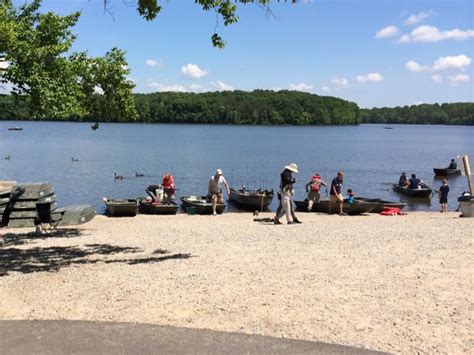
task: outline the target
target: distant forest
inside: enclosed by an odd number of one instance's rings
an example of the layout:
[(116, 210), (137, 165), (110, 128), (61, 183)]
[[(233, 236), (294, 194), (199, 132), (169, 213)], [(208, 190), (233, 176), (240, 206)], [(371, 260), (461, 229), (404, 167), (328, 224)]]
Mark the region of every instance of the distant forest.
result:
[[(210, 92), (206, 93), (184, 93), (170, 92), (133, 95), (138, 116), (129, 120), (118, 120), (101, 118), (102, 95), (93, 96), (92, 111), (89, 117), (82, 119), (70, 118), (69, 121), (128, 122), (165, 123), (245, 124), (256, 125), (352, 125), (363, 123), (435, 124), (474, 125), (474, 103), (428, 104), (390, 108), (359, 109), (357, 104), (337, 98), (293, 91), (284, 91), (256, 90), (251, 92), (239, 91)], [(0, 95), (0, 120), (29, 120), (29, 110), (26, 103), (7, 95)]]

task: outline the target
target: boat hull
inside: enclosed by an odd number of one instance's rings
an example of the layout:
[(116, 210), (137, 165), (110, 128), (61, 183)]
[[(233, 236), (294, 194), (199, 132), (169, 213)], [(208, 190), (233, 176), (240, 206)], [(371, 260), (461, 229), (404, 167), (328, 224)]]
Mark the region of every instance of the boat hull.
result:
[(243, 209), (252, 211), (257, 210), (264, 210), (268, 208), (272, 201), (274, 196), (272, 191), (265, 192), (251, 191), (247, 191), (243, 192), (230, 189), (229, 201), (238, 207)]
[[(352, 204), (344, 203), (343, 211), (349, 215), (358, 215), (371, 212), (374, 207), (372, 203), (360, 202), (356, 201)], [(311, 212), (315, 212), (329, 214), (339, 214), (339, 204), (328, 200), (322, 200), (318, 203), (314, 203)], [(306, 200), (304, 201), (295, 201), (297, 211), (307, 212), (308, 201)]]
[[(213, 212), (212, 207), (212, 203), (207, 201), (206, 196), (187, 196), (182, 198), (181, 196), (182, 206), (185, 211), (189, 213), (188, 209), (189, 210), (194, 209), (196, 214), (212, 214)], [(216, 209), (216, 214), (221, 214), (224, 212), (226, 205), (224, 204), (217, 204)]]
[(372, 204), (373, 207), (370, 213), (379, 213), (383, 211), (386, 207), (393, 207), (398, 208), (401, 210), (405, 208), (406, 204), (397, 202), (387, 201), (375, 198), (355, 197), (355, 200)]
[(461, 171), (458, 169), (439, 168), (434, 168), (433, 170), (435, 175), (438, 176), (442, 176), (457, 175), (461, 174)]
[(139, 212), (142, 214), (166, 215), (171, 215), (176, 214), (180, 206), (173, 201), (169, 201), (171, 202), (167, 204), (161, 204), (157, 205), (145, 200), (146, 199), (141, 199), (139, 202)]
[(393, 185), (393, 190), (398, 193), (409, 197), (415, 197), (426, 198), (431, 196), (432, 190), (429, 186), (423, 183), (420, 184), (421, 188), (419, 189), (412, 189), (405, 187), (400, 186), (396, 184)]
[(106, 212), (107, 215), (113, 217), (124, 217), (128, 216), (131, 217), (136, 216), (137, 212), (137, 200), (133, 199), (121, 199), (111, 200), (107, 199), (109, 200), (104, 201), (107, 207)]

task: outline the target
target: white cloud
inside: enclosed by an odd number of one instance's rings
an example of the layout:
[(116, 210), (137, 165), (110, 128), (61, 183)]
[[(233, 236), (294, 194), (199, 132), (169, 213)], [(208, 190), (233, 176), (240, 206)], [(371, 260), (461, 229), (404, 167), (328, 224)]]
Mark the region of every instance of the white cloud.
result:
[(154, 89), (161, 92), (186, 92), (188, 91), (184, 86), (179, 84), (169, 85), (164, 85), (159, 83), (155, 81), (150, 81), (146, 84), (149, 88)]
[(457, 56), (453, 56), (441, 57), (439, 59), (434, 62), (432, 69), (434, 71), (440, 71), (452, 69), (461, 69), (470, 65), (472, 61), (471, 58), (463, 54)]
[(400, 32), (398, 28), (398, 27), (391, 25), (386, 27), (385, 27), (380, 30), (376, 33), (374, 37), (377, 39), (395, 37), (393, 36), (397, 36)]
[(370, 82), (380, 82), (384, 80), (382, 75), (380, 73), (376, 72), (372, 73), (370, 73), (364, 76), (365, 75), (360, 75), (356, 77), (356, 80), (361, 83)]
[(452, 76), (448, 76), (449, 85), (455, 87), (459, 85), (459, 84), (466, 83), (470, 81), (470, 76), (465, 74), (457, 74), (459, 75)]
[(429, 71), (433, 72), (437, 72), (451, 70), (462, 70), (471, 64), (472, 60), (471, 58), (463, 54), (456, 56), (452, 56), (440, 57), (434, 62), (432, 66), (418, 64), (416, 61), (412, 60), (408, 61), (405, 66), (409, 71), (416, 72)]
[(199, 84), (193, 84), (189, 85), (189, 87), (190, 91), (195, 92), (200, 92), (204, 90), (204, 86)]
[(349, 82), (346, 78), (340, 77), (334, 77), (331, 79), (331, 83), (337, 87), (337, 89), (348, 88), (349, 86)]
[(442, 83), (443, 81), (443, 76), (439, 74), (436, 74), (432, 75), (431, 79), (436, 83)]
[(431, 11), (428, 12), (422, 11), (421, 12), (417, 14), (418, 15), (413, 14), (407, 18), (404, 22), (405, 25), (413, 25), (423, 21), (424, 20), (429, 17), (432, 13)]
[(331, 91), (331, 89), (327, 86), (323, 86), (321, 89), (321, 91), (326, 93)]
[(454, 30), (441, 31), (436, 27), (432, 26), (424, 25), (416, 28), (409, 34), (404, 35), (397, 41), (400, 43), (427, 42), (436, 42), (449, 39), (458, 40), (465, 40), (474, 37), (474, 30), (470, 29), (466, 30), (452, 29)]
[(220, 81), (215, 81), (217, 82), (211, 82), (211, 86), (212, 85), (219, 91), (230, 91), (234, 90), (232, 86), (226, 84)]
[(181, 68), (183, 75), (189, 78), (198, 79), (203, 77), (207, 75), (208, 74), (207, 70), (202, 69), (197, 66), (198, 65), (188, 63)]
[(99, 95), (103, 95), (104, 93), (103, 89), (101, 87), (97, 86), (95, 86), (94, 89), (94, 93)]
[(297, 84), (292, 84), (291, 82), (289, 86), (290, 90), (291, 90), (307, 92), (311, 91), (313, 89), (313, 85), (307, 84), (303, 82), (301, 82)]
[(163, 61), (161, 59), (157, 60), (153, 59), (147, 59), (145, 62), (147, 66), (154, 67), (161, 66), (163, 65)]
[(405, 66), (407, 70), (411, 71), (412, 72), (417, 72), (428, 71), (429, 69), (429, 67), (427, 66), (423, 66), (419, 64), (415, 61), (413, 60), (411, 60), (407, 62)]

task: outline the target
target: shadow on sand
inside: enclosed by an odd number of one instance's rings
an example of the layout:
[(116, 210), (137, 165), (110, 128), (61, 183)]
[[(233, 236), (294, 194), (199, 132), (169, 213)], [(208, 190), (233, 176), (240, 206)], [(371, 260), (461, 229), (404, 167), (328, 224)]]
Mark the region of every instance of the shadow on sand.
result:
[(118, 254), (132, 254), (144, 252), (141, 248), (131, 247), (116, 246), (108, 244), (87, 244), (80, 246), (65, 246), (35, 247), (27, 249), (21, 249), (8, 246), (14, 246), (27, 244), (33, 240), (51, 238), (70, 238), (80, 236), (80, 231), (72, 229), (63, 229), (49, 235), (36, 235), (36, 233), (14, 234), (9, 234), (5, 235), (5, 243), (0, 250), (0, 277), (5, 276), (12, 272), (30, 273), (35, 272), (56, 272), (65, 267), (73, 265), (103, 263), (107, 264), (116, 263), (121, 263), (132, 265), (163, 262), (163, 261), (175, 259), (186, 259), (191, 257), (191, 254), (176, 253), (172, 255), (168, 250), (157, 249), (153, 252), (154, 256), (144, 256), (132, 258), (108, 259), (100, 258), (100, 256), (110, 256)]

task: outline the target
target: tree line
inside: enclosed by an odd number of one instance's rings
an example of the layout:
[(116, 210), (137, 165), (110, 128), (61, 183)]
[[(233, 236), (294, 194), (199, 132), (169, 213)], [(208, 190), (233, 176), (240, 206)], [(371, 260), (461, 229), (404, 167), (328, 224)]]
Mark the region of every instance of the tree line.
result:
[(385, 107), (381, 108), (363, 109), (359, 110), (362, 123), (378, 123), (401, 124), (435, 124), (458, 125), (474, 125), (474, 102), (461, 103), (427, 104), (389, 108)]
[(28, 101), (9, 95), (0, 95), (0, 120), (23, 119), (111, 122), (177, 123), (234, 124), (267, 125), (353, 125), (362, 123), (474, 125), (474, 103), (427, 104), (390, 108), (361, 109), (354, 103), (337, 98), (292, 91), (255, 90), (251, 92), (233, 91), (198, 93), (185, 93), (169, 92), (132, 95), (133, 115), (104, 115), (107, 97), (95, 93), (90, 100), (90, 110), (87, 115), (80, 117), (70, 116), (32, 118), (28, 106)]

